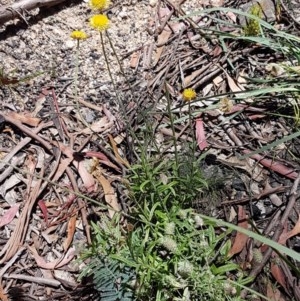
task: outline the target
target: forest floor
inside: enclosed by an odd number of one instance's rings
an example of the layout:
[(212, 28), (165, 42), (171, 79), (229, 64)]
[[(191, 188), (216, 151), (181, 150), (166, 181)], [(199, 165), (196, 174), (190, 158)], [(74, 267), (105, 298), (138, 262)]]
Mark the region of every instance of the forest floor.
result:
[[(131, 164), (136, 163), (137, 156), (129, 129), (137, 133), (144, 127), (146, 116), (152, 115), (154, 140), (168, 159), (170, 154), (170, 142), (175, 136), (179, 149), (184, 152), (188, 143), (197, 141), (196, 157), (205, 154), (204, 174), (223, 179), (221, 192), (195, 200), (194, 207), (203, 213), (239, 224), (243, 215), (256, 222), (260, 232), (276, 241), (285, 236), (283, 244), (299, 252), (300, 242), (298, 231), (300, 166), (299, 113), (299, 77), (300, 43), (299, 39), (300, 3), (279, 1), (278, 7), (271, 1), (261, 1), (262, 19), (274, 26), (274, 30), (267, 27), (258, 27), (258, 34), (252, 39), (239, 39), (247, 27), (245, 20), (234, 8), (246, 12), (255, 4), (246, 1), (206, 0), (201, 1), (149, 0), (114, 1), (105, 12), (110, 20), (110, 28), (101, 35), (90, 27), (88, 21), (93, 13), (87, 2), (78, 1), (26, 12), (26, 18), (12, 20), (0, 25), (0, 171), (0, 280), (0, 300), (91, 300), (90, 287), (78, 282), (78, 275), (85, 265), (77, 260), (81, 250), (93, 241), (89, 221), (104, 213), (97, 203), (108, 204), (114, 210), (128, 210), (128, 206), (122, 197), (124, 175)], [(258, 281), (255, 287), (273, 300), (300, 300), (300, 288), (297, 276), (286, 266), (280, 270), (270, 267), (270, 278), (278, 282), (278, 289), (271, 292)], [(251, 261), (251, 246), (244, 240), (235, 250), (238, 263), (259, 279), (270, 257), (261, 265), (246, 268), (246, 263)], [(197, 96), (188, 106), (181, 95), (185, 88), (195, 89)], [(78, 43), (69, 36), (76, 29), (85, 30), (89, 38)], [(170, 126), (169, 108), (175, 117), (175, 134)], [(283, 225), (280, 234), (276, 229), (279, 222)], [(0, 0), (1, 5), (10, 5), (10, 1)]]

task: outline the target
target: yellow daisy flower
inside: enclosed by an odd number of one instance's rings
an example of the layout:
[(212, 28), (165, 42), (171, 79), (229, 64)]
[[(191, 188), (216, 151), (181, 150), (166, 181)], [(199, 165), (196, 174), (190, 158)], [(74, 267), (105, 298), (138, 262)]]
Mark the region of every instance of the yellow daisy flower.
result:
[(72, 32), (70, 36), (72, 38), (78, 40), (83, 40), (87, 38), (87, 34), (85, 32), (77, 30), (76, 30)]
[(186, 101), (190, 101), (196, 98), (197, 95), (194, 89), (188, 88), (189, 89), (184, 89), (183, 93), (182, 94), (183, 99)]
[(94, 16), (90, 18), (90, 25), (94, 28), (100, 31), (102, 31), (106, 30), (109, 26), (109, 20), (107, 16), (105, 15), (99, 14), (101, 15), (94, 15)]
[(110, 3), (110, 0), (90, 0), (89, 3), (92, 8), (95, 9), (101, 10), (108, 7)]

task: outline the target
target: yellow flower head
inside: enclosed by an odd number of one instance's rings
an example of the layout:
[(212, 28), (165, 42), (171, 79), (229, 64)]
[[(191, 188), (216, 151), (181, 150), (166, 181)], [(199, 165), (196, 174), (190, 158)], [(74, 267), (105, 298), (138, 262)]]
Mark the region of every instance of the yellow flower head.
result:
[(182, 94), (183, 99), (186, 101), (190, 101), (196, 98), (197, 95), (194, 89), (188, 88), (189, 89), (184, 89), (183, 93)]
[(95, 9), (101, 10), (108, 7), (110, 3), (110, 0), (90, 0), (89, 3), (92, 8)]
[(85, 32), (77, 30), (76, 30), (72, 32), (70, 36), (72, 38), (78, 40), (83, 40), (87, 38), (87, 34)]
[(90, 18), (90, 25), (94, 28), (100, 31), (106, 30), (109, 26), (109, 20), (107, 16), (105, 15), (99, 14), (101, 15), (94, 15), (94, 16)]

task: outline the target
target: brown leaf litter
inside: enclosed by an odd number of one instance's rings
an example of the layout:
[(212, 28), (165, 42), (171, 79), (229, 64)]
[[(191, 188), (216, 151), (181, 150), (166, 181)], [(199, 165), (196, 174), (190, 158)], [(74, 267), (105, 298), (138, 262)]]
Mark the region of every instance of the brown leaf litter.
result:
[[(122, 183), (124, 171), (131, 165), (134, 156), (126, 128), (129, 123), (137, 133), (146, 121), (139, 117), (145, 111), (151, 109), (151, 119), (163, 154), (168, 155), (171, 151), (169, 137), (173, 134), (167, 112), (167, 102), (170, 101), (175, 120), (176, 139), (183, 152), (187, 142), (197, 140), (199, 153), (206, 151), (211, 155), (213, 170), (222, 170), (224, 178), (231, 178), (213, 211), (247, 229), (253, 218), (253, 206), (262, 206), (270, 210), (265, 218), (258, 221), (261, 233), (285, 245), (299, 235), (299, 207), (297, 200), (299, 193), (299, 164), (295, 158), (299, 151), (290, 142), (268, 152), (252, 153), (257, 149), (291, 133), (291, 127), (284, 118), (273, 119), (268, 113), (272, 110), (280, 110), (283, 106), (274, 94), (270, 96), (273, 109), (264, 101), (242, 96), (252, 85), (246, 78), (266, 75), (262, 63), (283, 61), (284, 57), (265, 50), (258, 45), (241, 43), (227, 38), (221, 46), (213, 29), (232, 34), (239, 33), (236, 15), (221, 12), (185, 17), (186, 13), (203, 8), (224, 5), (231, 8), (239, 5), (229, 1), (177, 1), (163, 0), (156, 2), (147, 21), (147, 34), (152, 34), (148, 41), (132, 44), (124, 51), (120, 46), (120, 55), (127, 63), (129, 76), (125, 81), (118, 76), (118, 92), (126, 112), (116, 104), (113, 88), (106, 75), (99, 79), (99, 71), (106, 72), (98, 59), (98, 42), (91, 40), (82, 50), (87, 58), (82, 61), (79, 94), (80, 113), (76, 111), (76, 104), (70, 87), (72, 82), (72, 60), (67, 58), (68, 47), (60, 40), (54, 45), (53, 52), (61, 62), (56, 70), (57, 75), (47, 73), (43, 79), (33, 78), (27, 82), (18, 81), (28, 74), (0, 73), (2, 108), (0, 118), (2, 129), (0, 137), (1, 157), (0, 192), (3, 202), (1, 209), (0, 298), (8, 301), (8, 293), (15, 300), (81, 300), (94, 298), (89, 286), (79, 286), (76, 277), (81, 269), (74, 263), (79, 251), (92, 241), (89, 223), (90, 215), (107, 213), (111, 218), (116, 211), (127, 210), (122, 198), (125, 193)], [(237, 233), (230, 253), (251, 276), (259, 277), (264, 267), (270, 263), (270, 270), (286, 295), (271, 289), (268, 283), (265, 288), (269, 296), (283, 300), (292, 295), (300, 301), (299, 287), (294, 276), (284, 262), (271, 249)], [(71, 25), (66, 32), (55, 26), (55, 16), (48, 16), (42, 22), (52, 40), (44, 36), (48, 46), (31, 44), (34, 39), (43, 44), (37, 37), (43, 30), (36, 23), (25, 30), (27, 36), (8, 34), (4, 51), (9, 72), (17, 60), (20, 68), (34, 74), (40, 64), (49, 64), (49, 57), (42, 57), (59, 34), (66, 37), (78, 22), (84, 8), (80, 4), (73, 20), (64, 11), (60, 12)], [(124, 20), (136, 12), (136, 7), (116, 4), (111, 13)], [(198, 98), (187, 106), (180, 95), (186, 87), (196, 89)], [(114, 41), (122, 46), (128, 39), (126, 34), (119, 35), (112, 29)], [(19, 53), (13, 45), (21, 41), (28, 47)], [(253, 262), (253, 255), (258, 249), (262, 254), (262, 262)], [(205, 212), (206, 202), (199, 197), (198, 208)], [(26, 60), (34, 55), (32, 66), (26, 65)], [(32, 51), (35, 47), (41, 47), (38, 52)], [(297, 136), (293, 143), (300, 144)], [(225, 22), (219, 24), (217, 18)], [(82, 123), (81, 116), (87, 119)]]

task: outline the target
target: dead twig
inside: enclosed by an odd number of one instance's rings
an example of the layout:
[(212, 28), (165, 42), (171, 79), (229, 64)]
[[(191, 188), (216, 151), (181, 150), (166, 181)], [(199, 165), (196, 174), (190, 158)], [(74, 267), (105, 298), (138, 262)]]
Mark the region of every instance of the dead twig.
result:
[[(283, 214), (278, 224), (274, 226), (275, 231), (272, 237), (272, 240), (277, 242), (282, 232), (283, 226), (286, 222), (291, 212), (291, 211), (295, 204), (296, 200), (299, 196), (299, 194), (297, 191), (300, 181), (300, 174), (297, 179), (295, 181), (292, 187), (290, 195), (288, 204), (285, 209)], [(255, 265), (251, 272), (250, 271), (249, 277), (255, 279), (267, 263), (269, 260), (273, 252), (273, 249), (269, 247), (265, 253), (263, 255), (263, 259), (259, 262), (260, 263)], [(241, 298), (246, 298), (247, 293), (248, 295), (248, 291), (249, 290), (245, 289), (241, 292)]]
[(28, 11), (32, 10), (36, 8), (46, 7), (50, 7), (64, 2), (67, 0), (22, 0), (9, 5), (5, 5), (1, 7), (0, 8), (0, 25), (1, 25), (8, 21), (21, 16), (22, 20), (26, 20), (26, 19), (23, 13), (24, 11)]

